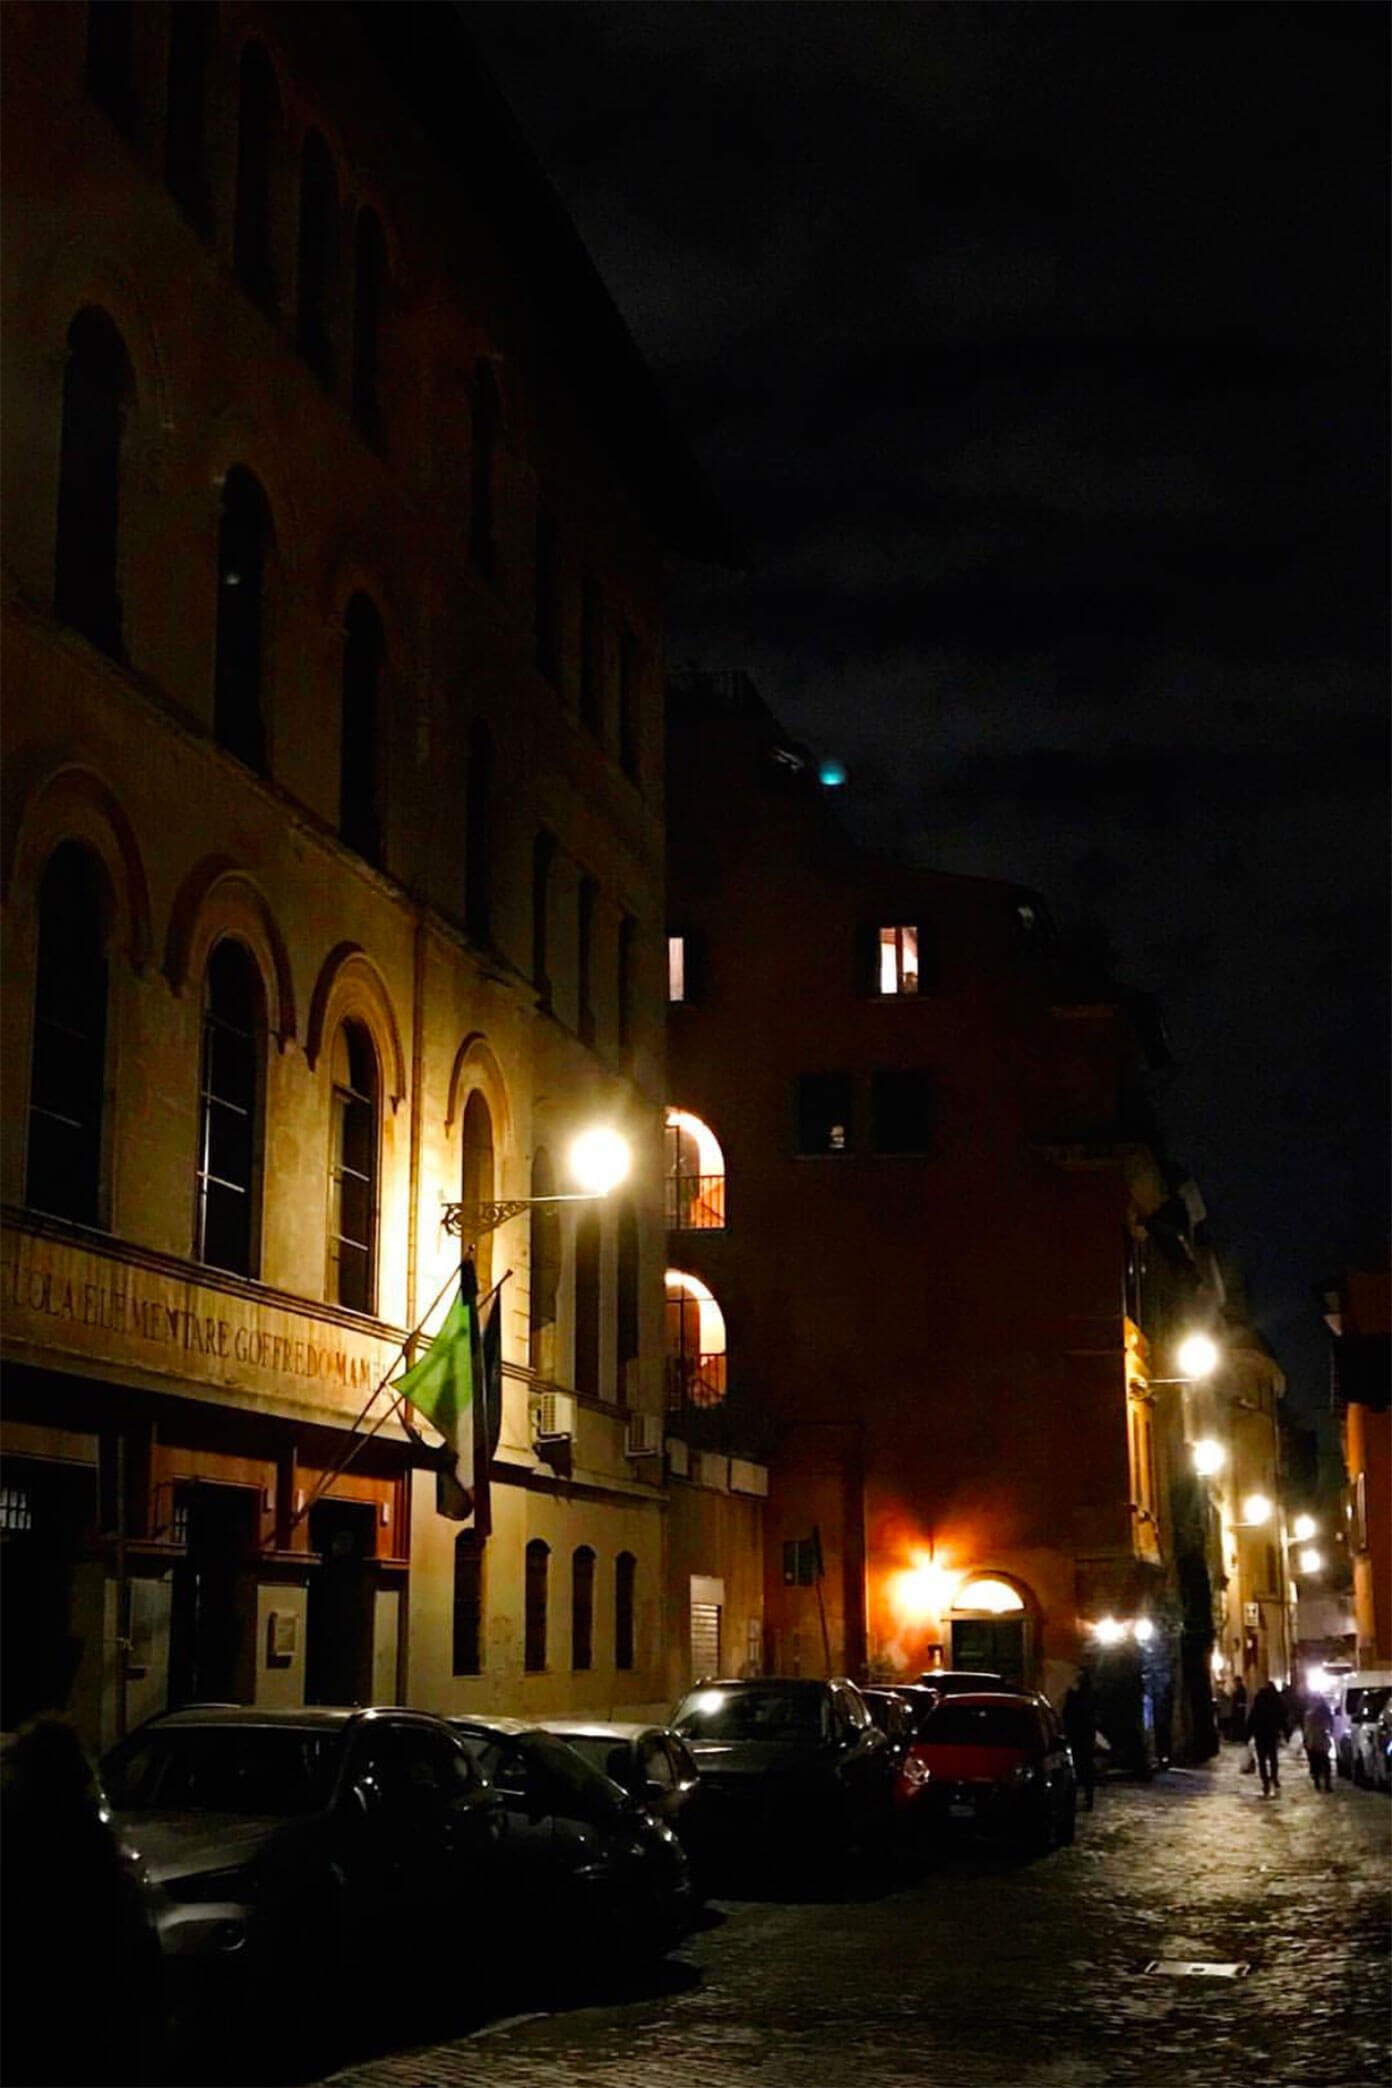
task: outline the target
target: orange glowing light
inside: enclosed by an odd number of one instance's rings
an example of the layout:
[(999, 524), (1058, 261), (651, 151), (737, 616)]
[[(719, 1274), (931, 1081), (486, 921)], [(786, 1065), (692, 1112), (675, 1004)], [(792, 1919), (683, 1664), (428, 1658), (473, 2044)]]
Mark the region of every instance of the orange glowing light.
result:
[(951, 1607), (951, 1599), (958, 1577), (928, 1553), (915, 1552), (912, 1566), (888, 1576), (887, 1592), (891, 1606), (904, 1624), (914, 1624), (939, 1615)]

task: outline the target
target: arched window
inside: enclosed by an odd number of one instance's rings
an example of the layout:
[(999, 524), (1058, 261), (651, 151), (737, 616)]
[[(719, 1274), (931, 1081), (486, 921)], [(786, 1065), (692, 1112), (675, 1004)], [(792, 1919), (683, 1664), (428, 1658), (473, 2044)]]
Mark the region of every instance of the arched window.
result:
[(26, 1203), (34, 1209), (93, 1227), (100, 1222), (108, 979), (105, 949), (110, 896), (96, 857), (77, 843), (60, 844), (49, 860), (40, 883), (26, 1173)]
[(634, 1668), (636, 1556), (624, 1550), (618, 1554), (615, 1565), (615, 1667), (623, 1672)]
[(237, 941), (225, 938), (214, 948), (206, 973), (203, 1024), (195, 1252), (201, 1262), (251, 1277), (257, 1273), (260, 1139), (264, 1072), (265, 1003), (260, 973), (247, 950)]
[(373, 441), (381, 440), (381, 401), (380, 394), (382, 338), (388, 280), (386, 241), (379, 218), (369, 207), (359, 211), (355, 229), (352, 387), (351, 410), (356, 424)]
[(165, 179), (168, 189), (197, 230), (206, 234), (212, 225), (206, 151), (207, 69), (211, 9), (204, 5), (181, 4), (169, 8), (165, 136)]
[(495, 476), (501, 414), (496, 378), (489, 362), (480, 360), (475, 367), (473, 402), (473, 441), (471, 467), (470, 550), (475, 567), (489, 580), (496, 578), (497, 556), (496, 551)]
[(722, 1229), (726, 1222), (726, 1177), (724, 1156), (718, 1140), (706, 1124), (688, 1112), (671, 1108), (666, 1111), (666, 1222), (670, 1230), (699, 1230)]
[(555, 837), (543, 828), (536, 835), (533, 846), (532, 902), (532, 977), (539, 1001), (547, 1008), (551, 1005), (551, 983), (549, 973), (549, 934), (551, 881), (556, 852)]
[(362, 1024), (346, 1020), (339, 1029), (334, 1043), (330, 1169), (329, 1298), (352, 1310), (369, 1313), (375, 1309), (379, 1147), (380, 1079), (376, 1054), (369, 1034)]
[(340, 832), (345, 843), (371, 864), (382, 861), (384, 814), (385, 749), (382, 728), (381, 680), (385, 659), (385, 643), (380, 616), (370, 597), (358, 592), (350, 600), (345, 616), (341, 724)]
[[(490, 1110), (482, 1093), (475, 1089), (468, 1097), (462, 1126), (461, 1200), (467, 1210), (491, 1201), (495, 1198), (495, 1162), (493, 1128)], [(477, 1239), (474, 1251), (475, 1266), (480, 1297), (491, 1287), (493, 1234), (485, 1230)]]
[(543, 1540), (533, 1539), (527, 1544), (525, 1558), (524, 1603), (524, 1671), (530, 1673), (545, 1671), (547, 1661), (548, 1586), (549, 1548)]
[(258, 774), (267, 771), (263, 696), (265, 674), (267, 573), (274, 542), (269, 504), (257, 479), (241, 466), (232, 468), (224, 481), (219, 539), (214, 706), (214, 736), (220, 744)]
[(466, 789), (465, 876), (465, 929), (476, 943), (487, 945), (491, 939), (492, 887), (491, 803), (493, 792), (494, 755), (492, 738), (486, 725), (478, 721), (470, 733)]
[(619, 1400), (626, 1405), (632, 1397), (631, 1379), (640, 1354), (640, 1236), (636, 1209), (631, 1199), (625, 1199), (619, 1206), (617, 1227), (616, 1280), (616, 1348)]
[(133, 392), (131, 366), (120, 334), (105, 313), (89, 306), (78, 314), (67, 332), (68, 358), (64, 376), (55, 571), (55, 614), (110, 657), (123, 657), (122, 619), (118, 578), (118, 530), (121, 451), (124, 428)]
[(574, 1551), (572, 1559), (572, 1670), (587, 1671), (593, 1666), (593, 1624), (595, 1553), (589, 1546), (581, 1546)]
[(332, 156), (320, 132), (308, 131), (302, 151), (300, 184), (296, 340), (301, 354), (327, 385), (334, 381), (329, 318), (338, 234), (339, 196)]
[[(530, 1217), (529, 1361), (533, 1372), (544, 1378), (553, 1378), (555, 1370), (555, 1331), (561, 1259), (560, 1215), (555, 1203), (535, 1202)], [(555, 1176), (547, 1149), (538, 1147), (532, 1163), (530, 1193), (533, 1199), (546, 1199), (555, 1196)]]
[(89, 0), (87, 15), (86, 80), (92, 99), (128, 134), (134, 133), (138, 123), (132, 73), (134, 0)]
[(588, 1210), (580, 1219), (576, 1229), (574, 1275), (574, 1354), (573, 1381), (577, 1391), (597, 1398), (600, 1393), (600, 1295), (601, 1229), (598, 1214)]
[(240, 73), (234, 238), (234, 269), (251, 295), (268, 310), (275, 306), (272, 236), (272, 170), (275, 140), (280, 124), (280, 105), (272, 66), (263, 45), (251, 41), (243, 52)]
[(462, 1530), (455, 1540), (453, 1602), (453, 1648), (452, 1673), (457, 1676), (481, 1674), (484, 1668), (484, 1593), (485, 1543), (475, 1530)]
[(679, 1411), (687, 1405), (706, 1409), (721, 1403), (726, 1395), (726, 1336), (723, 1314), (707, 1286), (692, 1274), (669, 1269), (666, 1274), (666, 1357), (667, 1403), (670, 1411)]

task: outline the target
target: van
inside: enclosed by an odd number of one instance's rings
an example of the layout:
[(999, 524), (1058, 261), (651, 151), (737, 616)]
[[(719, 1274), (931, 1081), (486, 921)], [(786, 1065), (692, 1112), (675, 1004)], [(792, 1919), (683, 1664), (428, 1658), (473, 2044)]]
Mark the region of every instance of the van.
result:
[(1392, 1669), (1358, 1669), (1340, 1678), (1333, 1704), (1333, 1737), (1338, 1775), (1352, 1777), (1354, 1754), (1354, 1728), (1366, 1717), (1376, 1718), (1381, 1707), (1388, 1699), (1384, 1692), (1392, 1688)]

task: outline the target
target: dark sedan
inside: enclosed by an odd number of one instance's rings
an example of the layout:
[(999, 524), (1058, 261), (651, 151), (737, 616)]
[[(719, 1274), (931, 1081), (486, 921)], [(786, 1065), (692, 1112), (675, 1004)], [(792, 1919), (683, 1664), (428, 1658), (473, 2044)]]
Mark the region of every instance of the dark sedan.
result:
[(557, 1950), (573, 1953), (578, 1947), (613, 1960), (648, 1958), (668, 1952), (689, 1930), (695, 1916), (689, 1866), (677, 1836), (626, 1790), (549, 1732), (511, 1719), (458, 1716), (449, 1722), (504, 1805), (500, 1912), (537, 1945), (539, 1910), (544, 1909)]
[(670, 1723), (690, 1749), (702, 1776), (703, 1842), (710, 1864), (767, 1853), (816, 1861), (884, 1848), (888, 1836), (893, 1765), (892, 1751), (856, 1685), (844, 1679), (761, 1678), (702, 1682), (678, 1703)]
[(316, 2042), (336, 2020), (355, 1974), (379, 1984), (384, 1960), (414, 1965), (423, 1939), (447, 1933), (461, 1942), (450, 1963), (461, 1999), (481, 2000), (488, 1964), (483, 1914), (493, 1889), (502, 1808), (444, 1721), (398, 1710), (199, 1708), (168, 1714), (145, 1724), (106, 1755), (101, 1770), (118, 1830), (142, 1860), (151, 1885), (176, 2034), (254, 2034), (262, 2051)]
[(595, 1769), (612, 1780), (685, 1841), (684, 1825), (689, 1825), (699, 1802), (700, 1782), (698, 1767), (681, 1737), (667, 1727), (624, 1721), (565, 1718), (546, 1721), (544, 1729), (576, 1751)]

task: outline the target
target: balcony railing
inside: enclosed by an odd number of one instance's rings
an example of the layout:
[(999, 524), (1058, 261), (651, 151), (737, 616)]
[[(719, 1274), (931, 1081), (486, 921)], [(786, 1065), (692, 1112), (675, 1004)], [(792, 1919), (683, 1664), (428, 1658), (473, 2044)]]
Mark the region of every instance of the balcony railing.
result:
[(707, 1355), (685, 1354), (666, 1357), (666, 1402), (669, 1415), (679, 1413), (688, 1408), (708, 1409), (720, 1405), (725, 1399), (727, 1386), (725, 1353)]
[(682, 1175), (666, 1177), (666, 1222), (669, 1230), (681, 1231), (723, 1229), (725, 1225), (725, 1197), (726, 1183), (724, 1175)]

